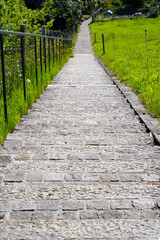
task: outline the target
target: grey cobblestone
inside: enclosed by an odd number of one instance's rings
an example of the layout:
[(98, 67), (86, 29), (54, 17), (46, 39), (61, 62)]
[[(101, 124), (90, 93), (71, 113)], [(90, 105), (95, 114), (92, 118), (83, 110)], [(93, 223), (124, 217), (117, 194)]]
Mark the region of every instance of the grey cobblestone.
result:
[(29, 173), (31, 174), (27, 174), (27, 179), (26, 180), (30, 182), (39, 182), (43, 181), (43, 174), (35, 173)]
[(80, 219), (83, 219), (81, 220), (86, 219), (98, 219), (98, 215), (96, 211), (89, 211), (85, 210), (87, 211), (82, 211), (80, 214)]
[(137, 200), (133, 200), (133, 206), (137, 209), (153, 209), (155, 206), (155, 202), (151, 199), (141, 199)]
[(44, 178), (45, 181), (63, 181), (64, 177), (65, 176), (61, 173), (48, 173), (50, 174), (46, 174)]
[(160, 180), (160, 176), (157, 175), (159, 174), (155, 174), (149, 173), (148, 174), (144, 173), (146, 174), (141, 174), (140, 176), (142, 181), (149, 181), (153, 182), (151, 181), (156, 182)]
[(101, 210), (110, 209), (110, 201), (100, 200), (98, 201), (87, 201), (87, 209), (97, 210)]
[(132, 209), (133, 207), (131, 203), (131, 200), (112, 200), (111, 203), (111, 209), (116, 210), (123, 210)]
[(23, 182), (24, 180), (24, 174), (23, 174), (19, 172), (15, 173), (12, 173), (6, 174), (3, 180), (5, 182)]
[(71, 200), (65, 201), (63, 199), (62, 204), (62, 209), (65, 210), (73, 211), (74, 209), (74, 211), (77, 210), (81, 210), (85, 208), (85, 202), (83, 201), (75, 201)]
[(42, 211), (49, 210), (55, 211), (58, 210), (61, 206), (61, 204), (59, 202), (55, 201), (48, 201), (44, 200), (39, 202), (36, 204), (36, 209), (39, 210), (44, 210)]

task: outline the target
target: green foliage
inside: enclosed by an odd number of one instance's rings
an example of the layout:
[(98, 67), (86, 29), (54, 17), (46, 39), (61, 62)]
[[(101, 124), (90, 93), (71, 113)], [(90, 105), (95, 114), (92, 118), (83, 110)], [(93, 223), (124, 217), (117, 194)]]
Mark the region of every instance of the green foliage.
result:
[(102, 7), (110, 9), (108, 8), (128, 7), (134, 8), (147, 7), (156, 7), (159, 2), (159, 0), (103, 0), (101, 3)]
[[(94, 47), (96, 54), (118, 77), (122, 81), (127, 85), (131, 87), (136, 94), (137, 94), (148, 109), (152, 114), (160, 119), (160, 74), (159, 61), (160, 63), (160, 31), (159, 33), (160, 18), (152, 19), (141, 18), (139, 19), (110, 21), (103, 23), (102, 22), (96, 23), (90, 25), (92, 34), (92, 38), (94, 43)], [(105, 46), (106, 54), (103, 54), (102, 47), (102, 43), (101, 34), (103, 33), (105, 37)], [(147, 31), (147, 43), (145, 40), (145, 28)], [(97, 36), (96, 42), (94, 42), (94, 32)], [(148, 56), (148, 62), (146, 61)]]
[(101, 3), (104, 8), (110, 9), (115, 8), (122, 7), (123, 3), (122, 0), (103, 0)]
[(2, 0), (0, 4), (0, 15), (1, 19), (0, 24), (0, 29), (12, 31), (17, 31), (21, 30), (19, 29), (21, 24), (26, 24), (28, 33), (29, 32), (36, 33), (39, 31), (40, 26), (40, 22), (44, 22), (45, 20), (45, 13), (43, 9), (41, 10), (32, 10), (27, 8), (23, 0), (16, 0), (14, 1), (10, 0), (4, 1), (6, 0)]

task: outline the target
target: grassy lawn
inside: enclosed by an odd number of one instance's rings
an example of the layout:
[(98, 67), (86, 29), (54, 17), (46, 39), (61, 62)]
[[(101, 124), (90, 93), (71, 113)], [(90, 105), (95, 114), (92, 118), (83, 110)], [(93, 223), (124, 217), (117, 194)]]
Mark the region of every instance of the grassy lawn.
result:
[[(120, 80), (133, 89), (133, 90), (139, 97), (144, 104), (152, 115), (158, 117), (160, 121), (160, 27), (160, 18), (152, 19), (142, 18), (137, 19), (126, 19), (114, 21), (100, 22), (96, 22), (90, 25), (94, 49), (96, 54), (104, 63), (108, 67), (112, 70), (113, 74), (117, 76)], [(102, 42), (102, 33), (104, 34), (105, 44), (105, 54), (103, 53)], [(145, 30), (147, 30), (147, 36), (145, 36)], [(96, 41), (95, 38), (95, 32), (96, 34)]]

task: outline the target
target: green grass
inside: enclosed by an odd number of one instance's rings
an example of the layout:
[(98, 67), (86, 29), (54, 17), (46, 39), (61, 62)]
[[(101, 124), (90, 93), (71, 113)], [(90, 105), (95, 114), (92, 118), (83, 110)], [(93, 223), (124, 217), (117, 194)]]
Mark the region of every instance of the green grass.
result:
[[(36, 83), (36, 75), (34, 57), (34, 47), (28, 48), (27, 52), (26, 65), (26, 100), (24, 99), (23, 90), (23, 86), (20, 62), (14, 60), (20, 57), (19, 53), (6, 54), (5, 59), (10, 59), (6, 61), (6, 66), (7, 72), (6, 70), (7, 91), (7, 100), (8, 120), (7, 124), (5, 121), (2, 92), (2, 82), (0, 82), (0, 145), (2, 144), (6, 137), (8, 133), (13, 131), (17, 123), (21, 121), (23, 115), (27, 114), (28, 110), (44, 90), (65, 64), (68, 60), (72, 54), (72, 47), (68, 46), (66, 50), (66, 55), (61, 55), (60, 62), (59, 59), (59, 46), (57, 43), (57, 58), (55, 55), (55, 60), (53, 63), (53, 53), (51, 50), (50, 66), (49, 70), (49, 56), (47, 59), (47, 68), (45, 71), (45, 65), (43, 60), (42, 75), (41, 73), (40, 62), (40, 58), (38, 54), (38, 86)], [(37, 51), (39, 54), (39, 46), (37, 43)], [(15, 70), (13, 69), (18, 68)]]
[[(103, 22), (96, 22), (90, 25), (93, 43), (96, 55), (103, 61), (106, 66), (110, 68), (114, 75), (115, 75), (122, 81), (132, 89), (136, 93), (152, 115), (160, 119), (160, 27), (160, 18), (152, 19), (142, 18), (137, 19), (131, 19)], [(103, 54), (102, 41), (101, 35), (103, 32), (105, 39), (105, 54)], [(147, 46), (145, 39), (145, 30), (147, 30)], [(95, 41), (95, 37), (94, 33), (96, 33), (96, 43)]]

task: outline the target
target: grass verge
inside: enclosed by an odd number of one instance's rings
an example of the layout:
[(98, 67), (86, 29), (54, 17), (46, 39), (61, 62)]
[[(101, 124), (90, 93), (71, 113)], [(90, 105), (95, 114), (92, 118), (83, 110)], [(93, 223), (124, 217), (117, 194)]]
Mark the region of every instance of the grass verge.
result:
[[(160, 33), (159, 28), (160, 22), (160, 18), (152, 19), (141, 18), (137, 19), (130, 19), (113, 21), (103, 22), (96, 22), (90, 25), (94, 49), (96, 54), (100, 60), (102, 60), (105, 66), (109, 67), (114, 74), (122, 81), (127, 85), (138, 95), (140, 99), (152, 115), (156, 117), (160, 120), (160, 51)], [(105, 53), (103, 53), (102, 40), (102, 32), (104, 35), (104, 39)]]

